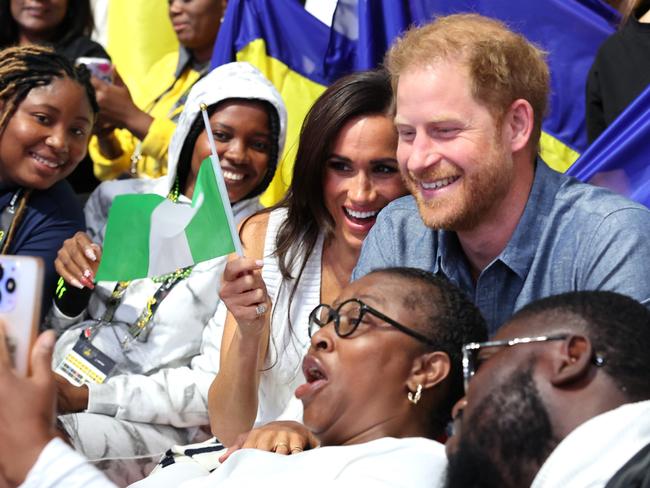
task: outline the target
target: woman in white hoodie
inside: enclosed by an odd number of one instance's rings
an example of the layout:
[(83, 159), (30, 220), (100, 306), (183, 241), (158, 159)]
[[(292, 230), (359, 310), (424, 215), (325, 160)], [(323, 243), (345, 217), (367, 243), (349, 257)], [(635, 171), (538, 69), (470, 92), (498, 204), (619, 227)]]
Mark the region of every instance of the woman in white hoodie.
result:
[[(79, 233), (65, 243), (56, 262), (62, 294), (57, 294), (47, 324), (60, 332), (52, 365), (57, 373), (59, 409), (61, 413), (60, 426), (76, 448), (92, 460), (116, 457), (142, 456), (160, 453), (170, 444), (191, 442), (199, 432), (198, 426), (208, 423), (206, 397), (213, 373), (200, 374), (205, 369), (212, 371), (212, 365), (201, 363), (203, 336), (214, 337), (224, 320), (210, 320), (217, 310), (217, 293), (226, 258), (213, 259), (159, 278), (134, 280), (129, 283), (92, 282), (99, 263), (108, 211), (115, 196), (128, 193), (155, 193), (189, 205), (201, 160), (209, 155), (209, 145), (199, 108), (201, 102), (206, 104), (236, 222), (260, 208), (258, 198), (272, 179), (283, 144), (286, 130), (286, 110), (279, 94), (257, 69), (246, 63), (230, 63), (214, 70), (193, 87), (170, 145), (167, 177), (104, 182), (91, 196), (86, 206), (87, 233)], [(65, 358), (83, 337), (115, 363), (104, 382), (73, 386), (64, 377), (74, 365)]]

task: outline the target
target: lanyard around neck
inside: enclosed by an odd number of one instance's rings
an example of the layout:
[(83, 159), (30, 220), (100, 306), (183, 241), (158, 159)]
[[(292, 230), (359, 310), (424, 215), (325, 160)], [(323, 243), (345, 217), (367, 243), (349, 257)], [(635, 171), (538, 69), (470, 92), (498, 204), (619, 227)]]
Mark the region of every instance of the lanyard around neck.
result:
[(18, 210), (23, 202), (23, 200), (27, 198), (29, 193), (22, 188), (18, 188), (12, 196), (8, 204), (4, 207), (0, 216), (0, 253), (4, 255), (7, 251), (4, 246), (7, 244), (7, 238), (13, 226), (19, 223), (16, 219)]

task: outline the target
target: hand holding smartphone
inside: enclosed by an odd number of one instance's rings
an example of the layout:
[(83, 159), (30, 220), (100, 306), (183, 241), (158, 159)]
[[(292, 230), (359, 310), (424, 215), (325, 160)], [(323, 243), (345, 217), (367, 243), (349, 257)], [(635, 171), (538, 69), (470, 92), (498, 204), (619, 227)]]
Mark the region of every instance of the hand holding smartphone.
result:
[(40, 258), (23, 256), (0, 255), (0, 320), (4, 321), (7, 337), (7, 345), (11, 354), (15, 371), (22, 376), (26, 376), (28, 371), (30, 349), (38, 333), (43, 283), (43, 264)]
[(113, 79), (113, 67), (111, 63), (108, 59), (96, 57), (80, 57), (75, 60), (76, 65), (83, 64), (88, 68), (92, 75), (108, 83), (112, 83)]

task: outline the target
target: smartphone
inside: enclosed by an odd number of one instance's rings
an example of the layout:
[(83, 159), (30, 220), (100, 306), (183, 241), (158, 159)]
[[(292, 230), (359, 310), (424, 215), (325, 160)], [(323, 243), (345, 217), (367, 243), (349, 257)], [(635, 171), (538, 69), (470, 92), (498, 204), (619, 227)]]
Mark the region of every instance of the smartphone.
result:
[(96, 57), (80, 57), (75, 60), (76, 65), (83, 64), (88, 68), (92, 75), (108, 83), (112, 83), (113, 73), (113, 67), (111, 63), (108, 59)]
[(11, 354), (14, 367), (17, 373), (23, 376), (27, 375), (29, 367), (29, 356), (31, 347), (37, 336), (39, 328), (44, 269), (42, 260), (37, 257), (0, 255), (0, 318), (4, 323), (7, 336), (8, 347)]

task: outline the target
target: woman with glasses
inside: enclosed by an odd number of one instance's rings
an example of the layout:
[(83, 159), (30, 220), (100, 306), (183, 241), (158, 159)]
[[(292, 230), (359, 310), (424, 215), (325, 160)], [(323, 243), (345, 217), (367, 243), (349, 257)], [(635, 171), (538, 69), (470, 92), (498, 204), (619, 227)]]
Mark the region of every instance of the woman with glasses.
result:
[[(254, 430), (234, 444), (222, 458), (223, 463), (211, 475), (197, 463), (178, 463), (161, 469), (144, 481), (136, 484), (137, 488), (181, 485), (176, 475), (186, 476), (184, 487), (215, 486), (356, 486), (433, 487), (441, 485), (446, 463), (442, 445), (434, 440), (442, 438), (450, 418), (452, 405), (463, 395), (461, 348), (464, 343), (486, 340), (487, 335), (485, 323), (478, 310), (453, 284), (428, 272), (409, 268), (392, 268), (373, 272), (347, 286), (331, 304), (319, 304), (309, 317), (309, 348), (302, 361), (302, 377), (295, 393), (304, 406), (305, 435), (290, 429), (284, 438), (273, 434), (292, 425), (285, 422), (276, 422)], [(193, 476), (201, 480), (186, 481)]]
[(301, 404), (294, 399), (293, 392), (300, 382), (300, 361), (309, 344), (306, 325), (310, 311), (320, 302), (331, 302), (348, 282), (359, 255), (363, 240), (372, 227), (380, 210), (391, 201), (406, 193), (395, 157), (397, 135), (389, 115), (391, 92), (389, 78), (384, 71), (356, 73), (343, 78), (327, 89), (310, 110), (303, 125), (291, 185), (286, 196), (278, 205), (247, 220), (240, 229), (246, 257), (232, 260), (225, 269), (220, 296), (229, 310), (221, 343), (220, 370), (210, 390), (209, 402), (212, 432), (226, 445), (232, 444), (238, 435), (249, 430), (256, 424), (263, 424), (279, 418), (297, 420), (301, 418)]
[[(211, 473), (192, 462), (171, 464), (134, 486), (145, 487), (181, 486), (185, 488), (262, 486), (277, 487), (385, 486), (411, 488), (441, 487), (447, 463), (443, 445), (431, 439), (442, 438), (454, 401), (462, 396), (461, 346), (466, 343), (486, 340), (486, 325), (477, 308), (452, 284), (427, 272), (408, 268), (393, 268), (372, 272), (346, 287), (330, 305), (320, 306), (311, 314), (309, 348), (302, 362), (302, 378), (296, 392), (304, 405), (304, 421), (310, 435), (308, 444), (292, 438), (275, 444), (275, 453), (247, 447), (259, 447), (269, 451), (264, 428), (252, 431), (245, 442), (231, 448), (224, 463)], [(13, 449), (0, 449), (0, 471), (11, 484), (35, 486), (42, 480), (57, 480), (57, 486), (95, 488), (114, 486), (88, 465), (60, 439), (53, 439), (49, 429), (52, 406), (46, 338), (41, 338), (36, 345), (33, 363), (34, 378), (17, 378), (7, 371), (6, 361), (0, 361), (0, 374), (5, 380), (0, 385), (0, 419), (9, 411), (15, 412), (12, 425), (2, 425), (3, 442)], [(289, 457), (279, 454), (284, 445), (293, 452)], [(0, 358), (6, 353), (0, 340)]]

